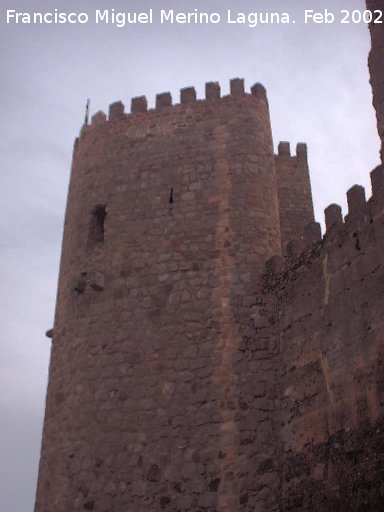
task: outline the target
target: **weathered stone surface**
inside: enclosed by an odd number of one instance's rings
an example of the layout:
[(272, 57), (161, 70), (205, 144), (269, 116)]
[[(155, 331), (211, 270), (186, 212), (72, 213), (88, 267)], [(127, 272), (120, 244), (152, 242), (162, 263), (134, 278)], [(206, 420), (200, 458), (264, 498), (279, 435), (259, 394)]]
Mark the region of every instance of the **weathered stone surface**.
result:
[[(173, 106), (169, 92), (158, 96), (155, 110), (148, 110), (143, 96), (132, 103), (132, 114), (125, 114), (121, 101), (111, 105), (109, 120), (100, 112), (89, 126), (84, 126), (75, 146), (65, 228), (35, 512), (95, 511), (106, 512), (165, 510), (176, 512), (378, 512), (384, 510), (383, 466), (384, 462), (384, 377), (383, 364), (384, 342), (384, 236), (383, 165), (371, 173), (373, 196), (366, 202), (363, 187), (355, 186), (348, 193), (349, 212), (344, 224), (340, 207), (332, 205), (326, 209), (327, 234), (322, 241), (319, 225), (314, 224), (306, 146), (300, 143), (293, 157), (288, 143), (282, 143), (274, 156), (265, 89), (257, 83), (247, 95), (241, 79), (231, 81), (231, 95), (221, 98), (218, 83), (206, 84), (206, 100), (198, 101), (192, 88), (182, 90), (181, 105)], [(370, 64), (380, 135), (380, 81), (383, 32), (372, 26), (373, 45)], [(382, 1), (373, 0), (368, 7), (383, 8)]]
[(55, 512), (86, 509), (119, 511), (118, 503), (130, 510), (235, 510), (243, 503), (249, 510), (276, 502), (271, 485), (272, 469), (258, 473), (256, 483), (251, 461), (255, 453), (262, 452), (269, 461), (275, 454), (274, 402), (271, 398), (274, 354), (267, 341), (270, 323), (261, 317), (255, 322), (265, 338), (255, 343), (247, 333), (254, 333), (249, 310), (258, 300), (265, 261), (281, 251), (279, 208), (269, 114), (265, 95), (245, 94), (243, 80), (231, 81), (232, 96), (221, 98), (218, 84), (207, 86), (207, 100), (197, 102), (193, 88), (182, 90), (182, 104), (172, 107), (170, 94), (158, 95), (156, 109), (145, 112), (144, 99), (134, 101), (134, 113), (125, 115), (121, 101), (112, 105), (109, 119), (82, 133), (74, 155), (66, 221), (37, 499), (35, 512), (47, 512), (61, 498), (65, 506), (55, 505)]
[[(281, 421), (281, 450), (276, 456), (282, 481), (280, 511), (335, 511), (344, 510), (376, 512), (384, 507), (384, 488), (382, 484), (382, 469), (384, 453), (383, 409), (384, 399), (383, 344), (384, 316), (384, 267), (381, 256), (384, 250), (384, 238), (383, 233), (384, 209), (378, 210), (375, 194), (364, 208), (367, 212), (374, 205), (374, 215), (362, 217), (358, 226), (352, 223), (345, 224), (328, 239), (290, 260), (290, 268), (274, 275), (267, 274), (264, 292), (275, 296), (275, 304), (272, 300), (265, 315), (272, 317), (277, 307), (279, 314), (274, 333), (270, 329), (270, 336), (275, 338), (279, 364), (277, 378), (281, 392), (278, 415)], [(352, 201), (356, 193), (358, 205), (366, 205), (362, 188), (355, 187), (349, 196)], [(372, 183), (382, 180), (379, 168), (372, 177)], [(353, 205), (350, 213), (360, 214), (360, 208), (355, 213)], [(339, 223), (339, 208), (334, 208)], [(328, 209), (329, 220), (333, 213)]]

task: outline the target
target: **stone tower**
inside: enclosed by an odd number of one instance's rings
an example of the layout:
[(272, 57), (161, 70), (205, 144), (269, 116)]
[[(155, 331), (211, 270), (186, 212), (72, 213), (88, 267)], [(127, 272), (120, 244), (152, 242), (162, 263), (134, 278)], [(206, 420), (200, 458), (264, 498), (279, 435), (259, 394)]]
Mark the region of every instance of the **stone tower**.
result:
[(296, 155), (291, 157), (289, 143), (280, 143), (278, 155), (274, 156), (266, 90), (258, 83), (246, 94), (242, 79), (233, 79), (228, 96), (222, 97), (218, 83), (207, 83), (205, 100), (197, 100), (194, 88), (182, 89), (180, 103), (174, 106), (169, 92), (157, 96), (155, 109), (148, 110), (145, 97), (132, 99), (131, 113), (126, 115), (122, 102), (111, 104), (108, 119), (101, 111), (94, 116), (75, 143), (66, 216), (35, 512), (138, 512), (150, 510), (197, 511), (276, 510), (277, 471), (272, 462), (279, 445), (275, 409), (276, 383), (275, 343), (267, 336), (259, 335), (251, 353), (246, 349), (256, 327), (261, 330), (266, 320), (260, 312), (268, 305), (259, 298), (265, 261), (285, 251), (286, 242), (315, 230), (305, 144), (298, 145)]

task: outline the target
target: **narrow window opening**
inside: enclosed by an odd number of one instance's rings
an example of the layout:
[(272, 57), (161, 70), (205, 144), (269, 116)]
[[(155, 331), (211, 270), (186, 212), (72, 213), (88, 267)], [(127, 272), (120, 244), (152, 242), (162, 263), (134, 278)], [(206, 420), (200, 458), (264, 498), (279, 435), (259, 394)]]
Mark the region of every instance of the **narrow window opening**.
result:
[(103, 205), (96, 205), (92, 212), (91, 224), (90, 229), (90, 241), (93, 243), (104, 242), (104, 226), (106, 215), (106, 207)]
[(173, 188), (170, 188), (170, 190), (169, 203), (172, 204), (174, 200), (173, 197)]

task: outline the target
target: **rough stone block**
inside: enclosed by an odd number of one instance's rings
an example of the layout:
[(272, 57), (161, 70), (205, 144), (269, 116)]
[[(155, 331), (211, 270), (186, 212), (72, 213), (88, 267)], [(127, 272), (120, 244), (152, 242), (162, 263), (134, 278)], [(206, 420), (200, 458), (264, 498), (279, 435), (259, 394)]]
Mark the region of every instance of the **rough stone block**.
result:
[(278, 148), (278, 155), (281, 156), (291, 156), (291, 154), (290, 143), (288, 142), (283, 141), (279, 143)]
[(110, 120), (118, 118), (123, 116), (124, 114), (125, 109), (124, 105), (121, 101), (117, 101), (119, 102), (112, 103), (109, 108), (109, 118)]
[(335, 204), (330, 204), (324, 211), (326, 228), (327, 232), (334, 226), (340, 226), (343, 224), (342, 211), (341, 207), (339, 205)]
[(365, 212), (366, 206), (365, 188), (360, 185), (355, 185), (347, 191), (348, 211), (348, 216), (351, 217), (362, 215)]
[(131, 112), (134, 113), (143, 113), (147, 111), (148, 107), (147, 100), (145, 96), (139, 96), (141, 97), (132, 98), (131, 103)]
[(235, 78), (230, 81), (230, 92), (231, 96), (239, 96), (243, 95), (245, 91), (244, 88), (244, 79), (236, 78)]
[(192, 103), (196, 102), (196, 91), (194, 87), (187, 87), (189, 88), (185, 88), (181, 89), (180, 94), (180, 98), (181, 104), (185, 104)]
[(169, 92), (165, 92), (165, 93), (158, 94), (156, 97), (156, 108), (158, 109), (172, 106), (172, 97), (170, 93)]
[(104, 124), (106, 121), (106, 115), (104, 112), (100, 111), (99, 111), (93, 115), (91, 119), (91, 124), (92, 126), (96, 126)]
[(214, 100), (220, 100), (221, 96), (221, 91), (220, 84), (217, 82), (209, 82), (205, 84), (205, 93), (206, 99), (211, 101)]

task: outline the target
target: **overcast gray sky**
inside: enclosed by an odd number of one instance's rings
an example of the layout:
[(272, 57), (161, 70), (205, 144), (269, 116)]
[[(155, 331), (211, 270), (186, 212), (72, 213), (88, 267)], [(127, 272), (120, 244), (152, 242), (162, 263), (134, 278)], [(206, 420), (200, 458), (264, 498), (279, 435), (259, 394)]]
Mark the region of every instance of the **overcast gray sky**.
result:
[[(0, 302), (2, 317), (0, 332), (0, 511), (5, 512), (27, 512), (33, 509), (49, 358), (50, 343), (43, 333), (52, 326), (64, 212), (73, 141), (81, 127), (86, 99), (91, 97), (91, 114), (100, 109), (107, 111), (109, 103), (120, 99), (129, 107), (131, 97), (145, 94), (153, 107), (156, 93), (170, 90), (177, 103), (179, 88), (194, 85), (202, 99), (205, 81), (220, 81), (223, 93), (228, 93), (230, 77), (244, 77), (247, 91), (254, 82), (262, 82), (268, 90), (275, 146), (281, 140), (308, 143), (313, 193), (317, 219), (323, 221), (323, 209), (332, 202), (341, 203), (346, 214), (345, 191), (355, 183), (363, 184), (370, 196), (369, 172), (378, 162), (378, 141), (366, 63), (370, 44), (368, 30), (365, 24), (339, 24), (340, 9), (364, 9), (364, 0), (241, 0), (236, 3), (228, 0), (0, 0), (1, 81), (0, 86), (1, 115), (0, 136), (2, 211), (0, 218), (1, 270)], [(217, 25), (132, 25), (120, 29), (112, 25), (96, 25), (93, 21), (95, 9), (114, 9), (118, 11), (144, 11), (151, 7), (157, 12), (162, 8), (186, 12), (195, 9), (212, 12), (289, 12), (297, 23), (288, 25), (266, 25), (250, 28), (246, 25), (228, 25), (225, 21)], [(91, 17), (88, 25), (27, 25), (5, 24), (6, 9), (26, 12), (55, 10), (89, 12)], [(326, 9), (337, 14), (334, 24), (303, 24), (303, 9)]]

